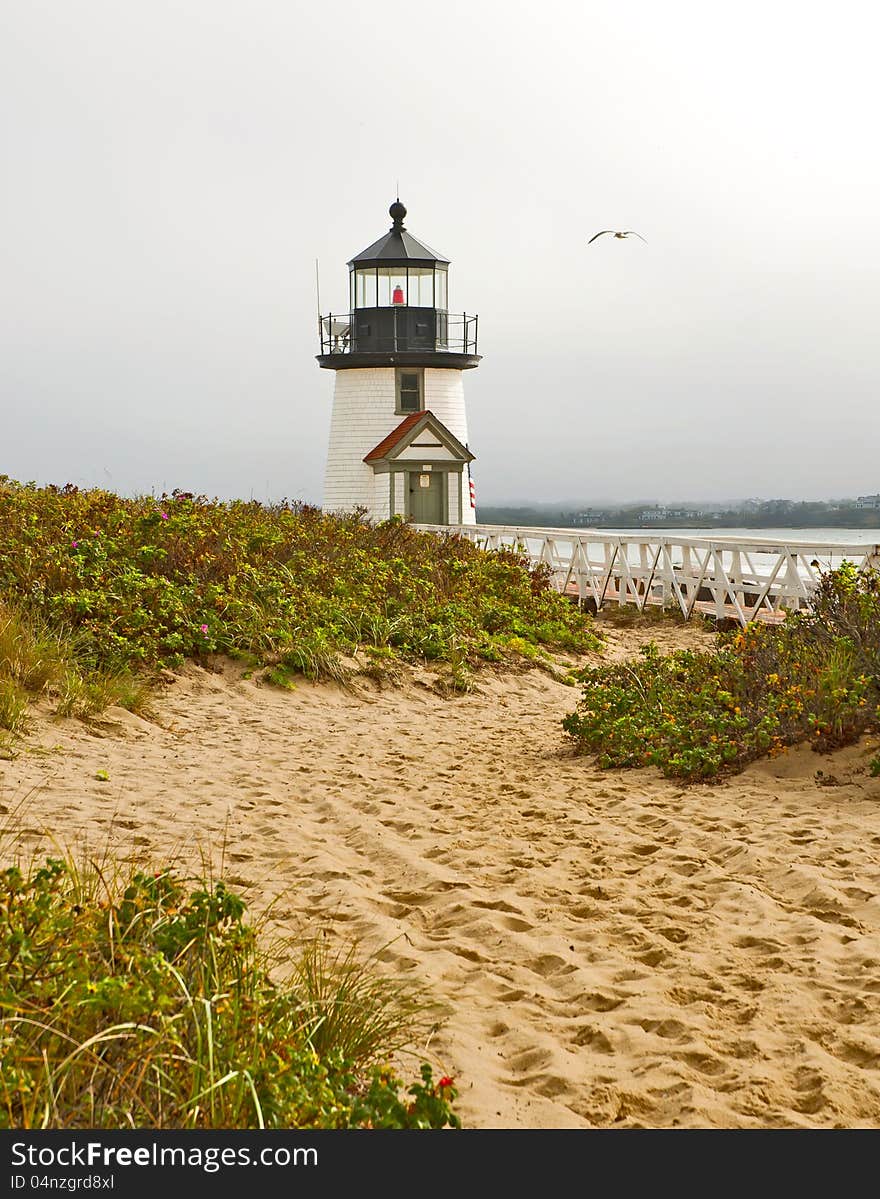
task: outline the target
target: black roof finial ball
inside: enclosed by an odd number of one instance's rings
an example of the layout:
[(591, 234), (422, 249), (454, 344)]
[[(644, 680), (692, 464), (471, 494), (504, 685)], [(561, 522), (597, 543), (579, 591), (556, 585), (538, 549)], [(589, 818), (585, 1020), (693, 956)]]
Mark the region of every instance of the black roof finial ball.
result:
[(407, 209), (398, 199), (389, 207), (389, 213), (393, 219), (395, 227), (398, 229), (403, 229), (403, 221), (407, 214)]

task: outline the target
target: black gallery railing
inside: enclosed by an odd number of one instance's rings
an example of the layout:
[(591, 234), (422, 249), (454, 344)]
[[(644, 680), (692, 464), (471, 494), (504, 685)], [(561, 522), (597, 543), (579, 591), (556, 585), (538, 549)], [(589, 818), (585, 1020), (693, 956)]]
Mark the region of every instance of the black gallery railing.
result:
[(464, 313), (456, 314), (436, 310), (401, 306), (385, 308), (358, 309), (353, 312), (338, 314), (330, 313), (319, 318), (319, 333), (322, 355), (362, 353), (434, 352), (477, 355), (478, 316)]

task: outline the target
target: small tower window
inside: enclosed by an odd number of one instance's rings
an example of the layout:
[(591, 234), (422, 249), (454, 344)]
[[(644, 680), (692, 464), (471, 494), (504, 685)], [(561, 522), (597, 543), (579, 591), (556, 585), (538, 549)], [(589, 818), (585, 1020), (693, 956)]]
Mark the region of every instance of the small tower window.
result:
[(397, 393), (397, 414), (407, 414), (420, 411), (423, 407), (423, 376), (422, 371), (400, 369), (396, 370)]

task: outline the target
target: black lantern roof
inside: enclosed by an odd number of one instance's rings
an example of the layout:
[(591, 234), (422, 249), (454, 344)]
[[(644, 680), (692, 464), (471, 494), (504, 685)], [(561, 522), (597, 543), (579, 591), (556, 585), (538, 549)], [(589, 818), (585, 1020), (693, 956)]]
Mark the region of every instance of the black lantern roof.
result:
[(382, 264), (389, 265), (417, 265), (448, 264), (449, 260), (412, 236), (405, 228), (403, 222), (408, 211), (398, 199), (388, 210), (394, 222), (390, 230), (382, 237), (353, 258), (347, 265), (351, 268)]

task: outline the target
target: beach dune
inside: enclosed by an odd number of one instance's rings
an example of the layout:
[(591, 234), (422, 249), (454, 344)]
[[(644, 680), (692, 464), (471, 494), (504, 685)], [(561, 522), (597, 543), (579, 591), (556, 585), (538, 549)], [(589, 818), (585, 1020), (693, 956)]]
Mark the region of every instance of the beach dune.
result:
[[(399, 687), (299, 684), (292, 693), (257, 684), (222, 662), (215, 672), (189, 667), (158, 698), (155, 723), (116, 709), (94, 727), (39, 718), (29, 741), (42, 749), (0, 763), (0, 800), (9, 829), (25, 847), (116, 845), (126, 855), (194, 859), (207, 850), (256, 909), (271, 902), (279, 931), (357, 941), (390, 973), (420, 979), (449, 1013), (424, 1053), (458, 1081), (464, 1124), (477, 1127), (702, 1126), (880, 1126), (880, 782), (865, 770), (877, 738), (827, 757), (799, 748), (716, 786), (684, 787), (652, 771), (603, 771), (572, 752), (559, 726), (578, 693), (543, 672), (479, 675), (475, 693), (447, 700), (414, 677)], [(611, 653), (620, 657), (649, 636), (668, 648), (708, 636), (694, 628), (611, 631)]]

